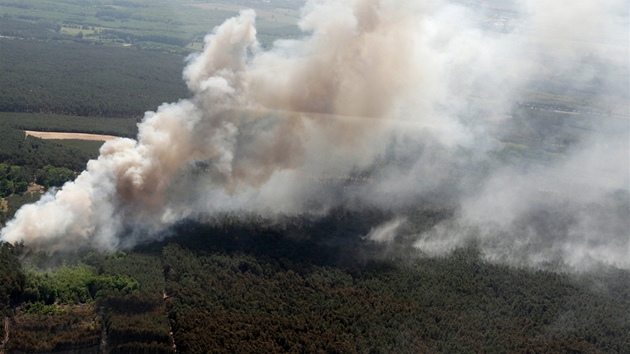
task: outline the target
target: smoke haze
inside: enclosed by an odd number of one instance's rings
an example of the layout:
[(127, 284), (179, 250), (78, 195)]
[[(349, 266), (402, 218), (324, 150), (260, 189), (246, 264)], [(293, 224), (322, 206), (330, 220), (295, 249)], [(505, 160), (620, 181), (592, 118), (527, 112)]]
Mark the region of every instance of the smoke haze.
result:
[(407, 208), (451, 207), (454, 215), (428, 230), (407, 236), (422, 253), (443, 254), (474, 240), (487, 259), (523, 265), (539, 265), (556, 262), (579, 268), (604, 263), (630, 269), (630, 230), (628, 116), (628, 0), (587, 1), (489, 1), (483, 6), (433, 0), (421, 3), (388, 0), (312, 1), (305, 3), (300, 24), (305, 36), (298, 40), (279, 40), (267, 51), (256, 42), (255, 13), (249, 9), (228, 20), (205, 37), (204, 52), (189, 56), (183, 75), (193, 98), (163, 105), (144, 115), (136, 140), (122, 138), (104, 143), (99, 158), (89, 162), (85, 171), (58, 190), (49, 191), (39, 202), (22, 207), (1, 232), (2, 241), (24, 241), (27, 245), (52, 252), (84, 246), (105, 249), (128, 247), (159, 236), (161, 231), (180, 220), (201, 218), (227, 212), (255, 213), (270, 218), (303, 214), (322, 215), (334, 208), (377, 208), (397, 214), (392, 220), (374, 228), (364, 239), (381, 243), (394, 241), (405, 229)]

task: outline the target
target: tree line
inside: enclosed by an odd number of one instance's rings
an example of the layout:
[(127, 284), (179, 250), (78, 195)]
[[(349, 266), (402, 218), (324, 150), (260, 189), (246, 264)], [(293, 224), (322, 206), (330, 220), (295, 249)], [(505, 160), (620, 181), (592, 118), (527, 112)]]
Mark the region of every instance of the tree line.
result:
[[(342, 213), (322, 221), (316, 218), (267, 223), (228, 216), (210, 224), (185, 222), (172, 229), (173, 239), (143, 245), (127, 253), (87, 253), (59, 256), (57, 261), (44, 255), (28, 255), (23, 266), (17, 259), (24, 246), (3, 244), (3, 300), (15, 334), (9, 342), (12, 350), (41, 350), (46, 347), (67, 348), (86, 344), (75, 340), (64, 328), (78, 330), (71, 322), (82, 323), (87, 339), (96, 328), (105, 330), (109, 352), (173, 353), (173, 343), (179, 352), (194, 353), (231, 352), (323, 352), (354, 353), (377, 352), (415, 353), (420, 352), (519, 352), (525, 350), (536, 352), (600, 352), (623, 353), (630, 344), (630, 324), (625, 317), (630, 309), (628, 271), (605, 267), (596, 272), (571, 275), (549, 271), (516, 268), (484, 261), (474, 245), (441, 258), (385, 252), (385, 246), (357, 237), (358, 225), (345, 226), (351, 218), (379, 219), (377, 214)], [(51, 331), (51, 326), (34, 326), (45, 316), (60, 329), (38, 337), (47, 339), (38, 347), (32, 345), (39, 332)], [(441, 215), (428, 212), (412, 219), (430, 221), (430, 215)], [(38, 271), (43, 265), (53, 266), (53, 271)]]
[[(189, 353), (228, 352), (397, 352), (517, 352), (525, 349), (537, 352), (601, 351), (622, 353), (630, 342), (630, 323), (624, 318), (630, 308), (628, 272), (614, 268), (605, 273), (576, 276), (545, 271), (519, 269), (484, 261), (474, 246), (458, 250), (448, 257), (432, 258), (416, 254), (413, 258), (364, 258), (362, 250), (371, 247), (368, 241), (349, 242), (354, 233), (336, 235), (334, 243), (316, 222), (308, 231), (309, 241), (290, 242), (274, 227), (248, 233), (235, 226), (209, 227), (205, 225), (187, 225), (187, 234), (163, 249), (168, 311), (178, 349)], [(313, 239), (343, 245), (340, 249), (315, 243)], [(593, 283), (608, 284), (605, 292), (594, 290)], [(331, 227), (344, 230), (343, 218)], [(319, 259), (309, 257), (314, 248), (321, 255)]]

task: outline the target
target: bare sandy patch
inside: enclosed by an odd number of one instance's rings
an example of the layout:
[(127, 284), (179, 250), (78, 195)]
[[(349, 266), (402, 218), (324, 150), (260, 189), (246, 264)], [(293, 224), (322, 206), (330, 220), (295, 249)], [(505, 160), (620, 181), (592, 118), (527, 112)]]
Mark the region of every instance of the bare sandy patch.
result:
[(3, 212), (7, 212), (8, 210), (8, 201), (6, 199), (2, 198), (0, 198), (0, 211)]
[(55, 132), (48, 132), (32, 131), (26, 130), (25, 132), (26, 136), (32, 136), (43, 139), (60, 140), (69, 140), (67, 139), (82, 140), (105, 141), (112, 140), (118, 138), (117, 136), (97, 134), (81, 133)]
[(36, 184), (37, 183), (31, 183), (28, 185), (27, 192), (32, 194), (35, 193), (43, 194), (45, 190), (44, 186)]

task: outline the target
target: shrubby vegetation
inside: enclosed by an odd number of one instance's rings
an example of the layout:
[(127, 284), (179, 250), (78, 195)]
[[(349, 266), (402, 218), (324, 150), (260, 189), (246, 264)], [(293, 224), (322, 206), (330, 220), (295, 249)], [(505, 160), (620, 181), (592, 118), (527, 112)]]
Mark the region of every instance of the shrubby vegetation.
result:
[(71, 180), (80, 172), (84, 170), (88, 160), (96, 158), (103, 143), (98, 141), (58, 140), (44, 140), (30, 136), (26, 137), (22, 130), (77, 132), (118, 135), (132, 137), (137, 133), (136, 119), (84, 117), (41, 114), (0, 112), (0, 181), (0, 198), (7, 198), (9, 211), (0, 210), (0, 224), (11, 217), (24, 200), (31, 202), (38, 198), (25, 194), (30, 183), (37, 183), (46, 188), (54, 186), (58, 187)]
[(11, 218), (17, 209), (26, 202), (33, 202), (39, 198), (39, 193), (26, 193), (30, 183), (38, 183), (47, 188), (53, 186), (61, 186), (66, 182), (73, 179), (78, 172), (83, 170), (88, 160), (97, 156), (98, 152), (94, 145), (87, 144), (65, 145), (69, 143), (59, 143), (31, 137), (24, 138), (24, 133), (10, 127), (0, 120), (0, 134), (3, 138), (0, 142), (0, 198), (7, 203), (8, 210), (0, 209), (0, 224)]
[(69, 180), (73, 179), (74, 175), (73, 171), (67, 168), (61, 167), (58, 168), (50, 165), (46, 165), (42, 169), (37, 171), (36, 176), (36, 182), (41, 185), (47, 188), (54, 186), (59, 187)]
[(3, 137), (0, 140), (0, 163), (12, 166), (18, 166), (28, 172), (30, 183), (32, 180), (33, 172), (47, 165), (51, 165), (57, 167), (64, 167), (77, 172), (83, 170), (88, 160), (96, 155), (92, 148), (86, 150), (80, 147), (71, 146), (52, 140), (45, 140), (37, 138), (31, 136), (25, 137), (24, 132), (14, 128), (9, 122), (0, 119), (0, 135)]
[(140, 283), (128, 275), (103, 273), (102, 268), (82, 263), (77, 263), (72, 265), (63, 265), (51, 270), (44, 271), (30, 265), (23, 274), (24, 280), (17, 297), (21, 303), (16, 315), (12, 316), (10, 338), (7, 347), (7, 351), (54, 351), (76, 349), (98, 352), (102, 338), (103, 309), (96, 306), (95, 300), (108, 302), (112, 299), (139, 296)]
[(62, 266), (51, 272), (44, 272), (33, 270), (27, 270), (27, 280), (22, 298), (27, 303), (32, 303), (30, 312), (36, 311), (39, 302), (43, 305), (51, 305), (57, 302), (64, 304), (90, 303), (105, 293), (130, 294), (138, 290), (139, 284), (135, 279), (123, 274), (110, 275), (104, 274), (98, 274), (94, 267), (82, 264), (74, 266)]
[(102, 329), (98, 314), (93, 306), (84, 304), (75, 306), (52, 305), (48, 306), (35, 305), (35, 307), (48, 308), (54, 308), (54, 312), (21, 313), (11, 318), (10, 326), (9, 339), (5, 346), (6, 353), (27, 353), (66, 352), (97, 353), (100, 345)]
[(31, 179), (29, 175), (27, 170), (19, 166), (12, 166), (0, 163), (0, 197), (7, 197), (12, 194), (17, 193), (22, 193), (26, 192), (28, 185), (28, 181)]

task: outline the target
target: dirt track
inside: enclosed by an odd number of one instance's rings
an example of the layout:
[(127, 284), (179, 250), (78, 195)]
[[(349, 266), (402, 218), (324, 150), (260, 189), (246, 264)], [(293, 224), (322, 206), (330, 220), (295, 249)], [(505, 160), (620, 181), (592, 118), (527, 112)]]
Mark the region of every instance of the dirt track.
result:
[(33, 136), (38, 138), (47, 139), (69, 139), (84, 140), (105, 141), (112, 140), (118, 138), (117, 136), (96, 134), (80, 133), (53, 132), (48, 132), (32, 131), (25, 131), (26, 136)]

